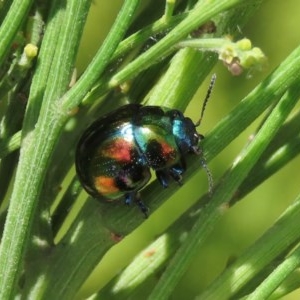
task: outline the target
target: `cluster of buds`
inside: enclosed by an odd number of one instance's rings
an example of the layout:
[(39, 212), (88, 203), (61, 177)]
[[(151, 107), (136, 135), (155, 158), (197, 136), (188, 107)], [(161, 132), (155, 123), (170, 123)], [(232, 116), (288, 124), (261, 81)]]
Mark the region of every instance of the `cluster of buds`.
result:
[(233, 75), (238, 76), (246, 69), (251, 71), (255, 70), (259, 71), (263, 69), (266, 63), (267, 59), (261, 49), (257, 47), (252, 47), (252, 43), (249, 39), (245, 38), (238, 41), (234, 42), (228, 37), (222, 38), (202, 38), (190, 39), (179, 42), (177, 46), (181, 48), (188, 47), (195, 48), (202, 51), (211, 51), (217, 53), (219, 58)]
[(267, 59), (261, 49), (257, 47), (252, 47), (252, 44), (250, 40), (245, 38), (233, 43), (232, 41), (228, 39), (224, 41), (224, 43), (222, 47), (218, 49), (219, 57), (223, 62), (231, 73), (236, 76), (241, 74), (244, 69), (261, 70), (265, 66)]

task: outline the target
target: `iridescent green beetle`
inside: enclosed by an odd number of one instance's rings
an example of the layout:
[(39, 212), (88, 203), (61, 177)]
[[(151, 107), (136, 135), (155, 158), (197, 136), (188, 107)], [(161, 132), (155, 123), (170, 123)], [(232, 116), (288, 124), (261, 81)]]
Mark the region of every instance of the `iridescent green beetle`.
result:
[[(194, 124), (190, 118), (185, 117), (179, 110), (165, 108), (157, 106), (143, 106), (139, 104), (128, 104), (98, 119), (84, 132), (78, 144), (76, 154), (76, 169), (78, 177), (86, 191), (95, 198), (102, 196), (111, 201), (125, 197), (125, 204), (136, 202), (147, 217), (147, 208), (140, 199), (139, 192), (150, 180), (150, 167), (154, 170), (157, 178), (163, 187), (167, 187), (170, 177), (180, 184), (182, 178), (182, 174), (186, 168), (184, 156), (188, 153), (201, 154), (199, 143), (204, 137), (196, 131), (196, 127), (200, 125), (204, 110), (215, 80), (215, 76), (213, 76), (202, 110), (200, 120)], [(210, 190), (212, 187), (212, 177), (203, 159), (202, 164), (208, 174)]]

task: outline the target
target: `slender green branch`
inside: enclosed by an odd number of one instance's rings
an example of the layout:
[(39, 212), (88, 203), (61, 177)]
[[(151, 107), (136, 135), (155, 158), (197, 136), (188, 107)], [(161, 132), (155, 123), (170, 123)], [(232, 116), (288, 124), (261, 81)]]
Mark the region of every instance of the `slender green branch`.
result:
[(66, 218), (75, 200), (78, 196), (82, 190), (82, 188), (76, 176), (74, 176), (74, 177), (68, 188), (64, 194), (63, 198), (62, 198), (52, 215), (52, 231), (54, 236), (56, 236), (58, 232)]
[(257, 186), (270, 177), (298, 155), (300, 151), (300, 112), (298, 112), (296, 116), (295, 116), (284, 125), (280, 130), (272, 142), (253, 169), (252, 169), (247, 178), (241, 185), (238, 191), (235, 196), (231, 202), (231, 205), (243, 198), (247, 194), (254, 190)]
[(181, 13), (183, 14), (173, 16), (167, 21), (162, 18), (150, 25), (149, 25), (142, 29), (134, 33), (130, 36), (125, 39), (120, 43), (113, 56), (111, 60), (113, 61), (125, 54), (131, 49), (135, 49), (135, 48), (143, 43), (147, 40), (152, 36), (170, 29), (174, 27), (182, 21), (187, 15), (187, 13)]
[(5, 18), (0, 28), (0, 65), (2, 65), (6, 55), (8, 52), (12, 42), (14, 40), (15, 36), (28, 12), (34, 0), (16, 0), (13, 1), (9, 10), (5, 17)]
[[(283, 256), (290, 248), (294, 244), (299, 240), (299, 222), (300, 201), (299, 195), (295, 202), (287, 209), (273, 226), (261, 237), (252, 245), (210, 285), (198, 299), (217, 299), (231, 294), (234, 297), (239, 290), (248, 283), (251, 283), (251, 280), (262, 271), (272, 262), (277, 263), (273, 261)], [(255, 289), (255, 286), (251, 285), (251, 290)], [(277, 283), (273, 282), (273, 284), (278, 284), (281, 282), (277, 281)], [(259, 297), (257, 299), (265, 299)], [(270, 285), (269, 288), (273, 289)]]
[(220, 12), (230, 8), (231, 7), (238, 4), (245, 3), (245, 1), (231, 0), (227, 1), (209, 2), (202, 2), (189, 12), (187, 17), (179, 24), (166, 36), (150, 49), (144, 53), (114, 76), (113, 76), (109, 82), (109, 86), (114, 87), (119, 85), (126, 80), (131, 79), (138, 75), (143, 70), (147, 68), (153, 64), (153, 61), (157, 61), (159, 57), (166, 56), (174, 51), (175, 44), (186, 37), (190, 32)]
[(83, 74), (70, 91), (66, 93), (62, 100), (62, 108), (67, 111), (71, 110), (75, 107), (79, 105), (88, 90), (92, 88), (100, 77), (106, 66), (107, 66), (114, 51), (117, 47), (120, 42), (121, 38), (125, 35), (126, 30), (138, 5), (140, 1), (138, 0), (132, 1), (126, 1), (121, 9), (117, 18), (107, 37), (91, 63)]
[(176, 2), (176, 0), (166, 0), (165, 10), (163, 18), (168, 22), (171, 17), (172, 17), (174, 10)]
[(220, 12), (238, 4), (245, 4), (247, 1), (231, 0), (224, 0), (216, 2), (207, 2), (201, 3), (200, 7), (198, 7), (190, 11), (185, 19), (171, 30), (168, 35), (167, 35), (153, 46), (147, 51), (143, 53), (133, 61), (127, 65), (119, 72), (111, 78), (104, 77), (88, 95), (83, 95), (80, 91), (82, 82), (79, 80), (77, 85), (69, 93), (65, 95), (65, 98), (73, 99), (73, 105), (78, 105), (77, 101), (82, 101), (83, 96), (95, 98), (99, 97), (109, 90), (118, 86), (125, 81), (134, 78), (143, 71), (159, 61), (159, 60), (176, 51), (176, 43), (187, 36), (190, 32), (209, 19)]
[[(53, 53), (49, 76), (44, 77), (47, 83), (41, 82), (40, 90), (36, 89), (39, 98), (43, 95), (43, 100), (38, 122), (34, 125), (37, 110), (27, 110), (26, 121), (26, 138), (24, 135), (19, 165), (16, 176), (16, 184), (13, 191), (10, 207), (7, 218), (9, 220), (5, 228), (0, 253), (0, 290), (0, 298), (6, 299), (13, 295), (14, 288), (23, 256), (33, 219), (46, 170), (50, 160), (52, 152), (64, 125), (69, 115), (69, 105), (73, 102), (72, 98), (63, 103), (60, 94), (67, 88), (75, 57), (75, 50), (78, 46), (80, 39), (80, 33), (83, 26), (90, 1), (69, 1), (63, 13), (65, 26), (61, 26), (60, 18), (54, 19), (55, 27), (60, 29), (60, 34), (57, 45), (52, 39), (55, 49)], [(94, 62), (83, 77), (85, 84), (80, 90), (82, 95), (86, 93), (91, 85), (98, 77), (102, 68), (106, 66), (112, 54), (123, 37), (125, 32), (128, 27), (139, 2), (138, 0), (127, 0), (124, 4), (123, 8), (116, 21), (114, 27), (104, 43), (105, 50)], [(58, 13), (63, 9), (62, 4), (59, 0), (54, 5), (53, 13)], [(71, 283), (75, 286), (80, 285), (84, 279), (80, 276)], [(78, 289), (74, 288), (60, 291), (74, 293)], [(64, 52), (74, 46), (74, 48), (67, 57)], [(53, 285), (49, 288), (48, 293), (53, 291)], [(45, 282), (50, 282), (43, 275)], [(57, 272), (54, 276), (57, 282)], [(42, 90), (46, 85), (46, 91)], [(37, 106), (41, 105), (37, 101)]]
[[(256, 290), (247, 297), (247, 300), (264, 299), (268, 299), (271, 295), (279, 286), (295, 269), (299, 267), (300, 263), (300, 247), (297, 247), (277, 268), (262, 282)], [(286, 240), (288, 235), (292, 230), (291, 226), (286, 226), (289, 230), (283, 238)], [(278, 239), (278, 234), (276, 233), (277, 241)], [(300, 223), (296, 223), (298, 228), (299, 224)], [(272, 245), (276, 247), (276, 244)], [(280, 241), (283, 242), (282, 238)], [(298, 231), (293, 231), (296, 232)]]
[[(173, 28), (173, 30), (164, 38), (158, 42), (147, 51), (141, 55), (131, 63), (127, 65), (119, 72), (110, 79), (106, 77), (99, 82), (88, 95), (86, 95), (84, 102), (90, 102), (100, 97), (110, 88), (116, 87), (124, 81), (132, 79), (145, 69), (163, 59), (176, 50), (176, 43), (185, 38), (195, 29), (208, 20), (215, 16), (220, 11), (218, 10), (226, 9), (228, 5), (240, 4), (241, 5), (246, 2), (233, 1), (232, 3), (229, 1), (219, 1), (217, 5), (210, 6), (211, 2), (208, 6), (205, 5), (201, 8), (197, 10), (193, 9), (187, 13), (185, 20)], [(170, 22), (176, 22), (178, 16), (174, 16)], [(262, 1), (253, 1), (253, 5), (256, 3), (260, 3)], [(247, 19), (245, 14), (245, 18), (239, 22), (244, 22), (244, 19)], [(205, 65), (205, 61), (203, 58), (203, 62)]]
[[(26, 114), (24, 124), (31, 124), (26, 128), (31, 130), (30, 135), (23, 136), (23, 148), (22, 146), (15, 182), (3, 235), (0, 252), (0, 299), (8, 299), (14, 297), (15, 292), (14, 288), (18, 279), (19, 271), (22, 265), (22, 260), (24, 256), (25, 248), (28, 243), (29, 234), (33, 220), (36, 206), (39, 199), (39, 195), (49, 160), (54, 144), (58, 137), (63, 123), (61, 119), (57, 118), (53, 105), (57, 107), (58, 103), (50, 105), (50, 100), (45, 98), (43, 113), (41, 114), (33, 132), (32, 132), (35, 119), (32, 119), (32, 114)], [(79, 44), (80, 36), (77, 32), (81, 32), (89, 6), (89, 1), (83, 1), (70, 2), (65, 12), (66, 27), (62, 27), (59, 21), (56, 26), (61, 27), (65, 34), (69, 39), (65, 41), (77, 48)], [(60, 49), (59, 55), (56, 59), (62, 61), (67, 65), (71, 62), (67, 61), (63, 51), (67, 46), (59, 42), (56, 49)], [(63, 82), (56, 82), (57, 91), (61, 91)], [(52, 4), (59, 12), (61, 7), (57, 1)], [(51, 88), (55, 89), (53, 82), (50, 82)], [(74, 61), (75, 56), (67, 58)], [(83, 21), (74, 23), (74, 19)], [(29, 98), (29, 107), (31, 107), (31, 101)], [(73, 70), (66, 70), (67, 73)], [(77, 26), (82, 26), (80, 30)], [(52, 102), (57, 99), (53, 98)]]

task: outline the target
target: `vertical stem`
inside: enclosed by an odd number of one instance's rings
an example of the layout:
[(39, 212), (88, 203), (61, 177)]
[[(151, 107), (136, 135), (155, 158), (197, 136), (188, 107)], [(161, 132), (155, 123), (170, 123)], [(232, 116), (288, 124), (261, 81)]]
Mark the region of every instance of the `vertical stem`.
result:
[(34, 0), (13, 0), (10, 8), (0, 28), (0, 64), (1, 66), (12, 42), (15, 37), (18, 30), (29, 10)]
[[(57, 91), (57, 94), (53, 96), (53, 92), (47, 99), (40, 94), (39, 102), (35, 101), (37, 98), (30, 95), (28, 103), (28, 108), (36, 107), (36, 114), (27, 113), (25, 116), (24, 124), (30, 124), (23, 133), (23, 137), (18, 168), (17, 170), (13, 192), (11, 198), (0, 249), (0, 299), (12, 299), (15, 295), (15, 288), (21, 267), (24, 254), (30, 235), (32, 224), (36, 210), (37, 204), (41, 197), (39, 195), (47, 169), (48, 164), (54, 147), (67, 116), (67, 112), (58, 114), (57, 109), (59, 96), (64, 92), (67, 87), (65, 83), (69, 81), (69, 75), (72, 71), (72, 66), (74, 62), (81, 34), (89, 7), (90, 1), (82, 0), (73, 0), (68, 2), (66, 6), (62, 6), (60, 1), (52, 2), (52, 11), (54, 14), (58, 12), (63, 13), (65, 18), (65, 26), (61, 27), (61, 22), (56, 21), (56, 27), (61, 28), (59, 39), (52, 39), (52, 46), (56, 50), (50, 58), (52, 66), (52, 70), (56, 67), (57, 73), (60, 79), (53, 82), (50, 77), (45, 77), (48, 83), (42, 82), (40, 86), (40, 93), (46, 85), (51, 91)], [(73, 55), (66, 56), (63, 50), (68, 48), (71, 44), (74, 48)], [(42, 102), (41, 111), (37, 121), (36, 119), (39, 107)], [(42, 54), (39, 58), (41, 65), (45, 58)]]

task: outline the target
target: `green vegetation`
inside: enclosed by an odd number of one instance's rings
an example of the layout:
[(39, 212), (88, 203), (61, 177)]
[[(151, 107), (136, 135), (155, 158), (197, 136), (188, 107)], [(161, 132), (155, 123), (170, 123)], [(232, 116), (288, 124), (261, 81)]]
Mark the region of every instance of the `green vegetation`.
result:
[[(298, 167), (284, 174), (270, 189), (266, 180), (282, 169), (298, 155), (300, 149), (299, 122), (300, 68), (300, 49), (297, 43), (280, 55), (280, 45), (269, 55), (268, 40), (263, 38), (258, 43), (253, 37), (265, 28), (260, 22), (253, 22), (253, 16), (266, 11), (267, 5), (282, 7), (274, 12), (277, 21), (283, 28), (294, 16), (282, 17), (283, 6), (298, 5), (257, 0), (227, 0), (211, 1), (201, 0), (153, 1), (126, 0), (112, 5), (97, 1), (77, 0), (59, 1), (8, 0), (0, 4), (0, 200), (0, 225), (2, 229), (0, 252), (0, 299), (11, 299), (20, 294), (27, 299), (81, 299), (93, 295), (93, 299), (182, 299), (183, 294), (188, 299), (276, 299), (296, 290), (300, 284), (298, 273), (300, 233)], [(200, 96), (197, 91), (205, 79), (210, 80), (212, 68), (216, 65), (217, 81), (200, 128), (201, 134), (209, 130), (202, 143), (203, 155), (214, 176), (214, 189), (210, 196), (199, 156), (189, 156), (183, 187), (173, 184), (165, 190), (154, 179), (140, 194), (152, 213), (146, 221), (137, 207), (127, 208), (122, 201), (116, 203), (98, 202), (82, 191), (74, 170), (74, 155), (77, 142), (84, 129), (96, 118), (128, 102), (175, 107), (183, 111), (195, 121), (199, 118), (201, 108), (200, 99), (204, 97), (207, 84), (202, 84)], [(279, 28), (268, 28), (269, 42), (278, 40), (280, 44), (289, 45), (293, 31), (282, 33)], [(244, 83), (253, 86), (245, 92), (241, 87)], [(90, 21), (96, 11), (106, 12)], [(237, 256), (227, 264), (228, 257)], [(89, 277), (100, 261), (97, 270)]]

